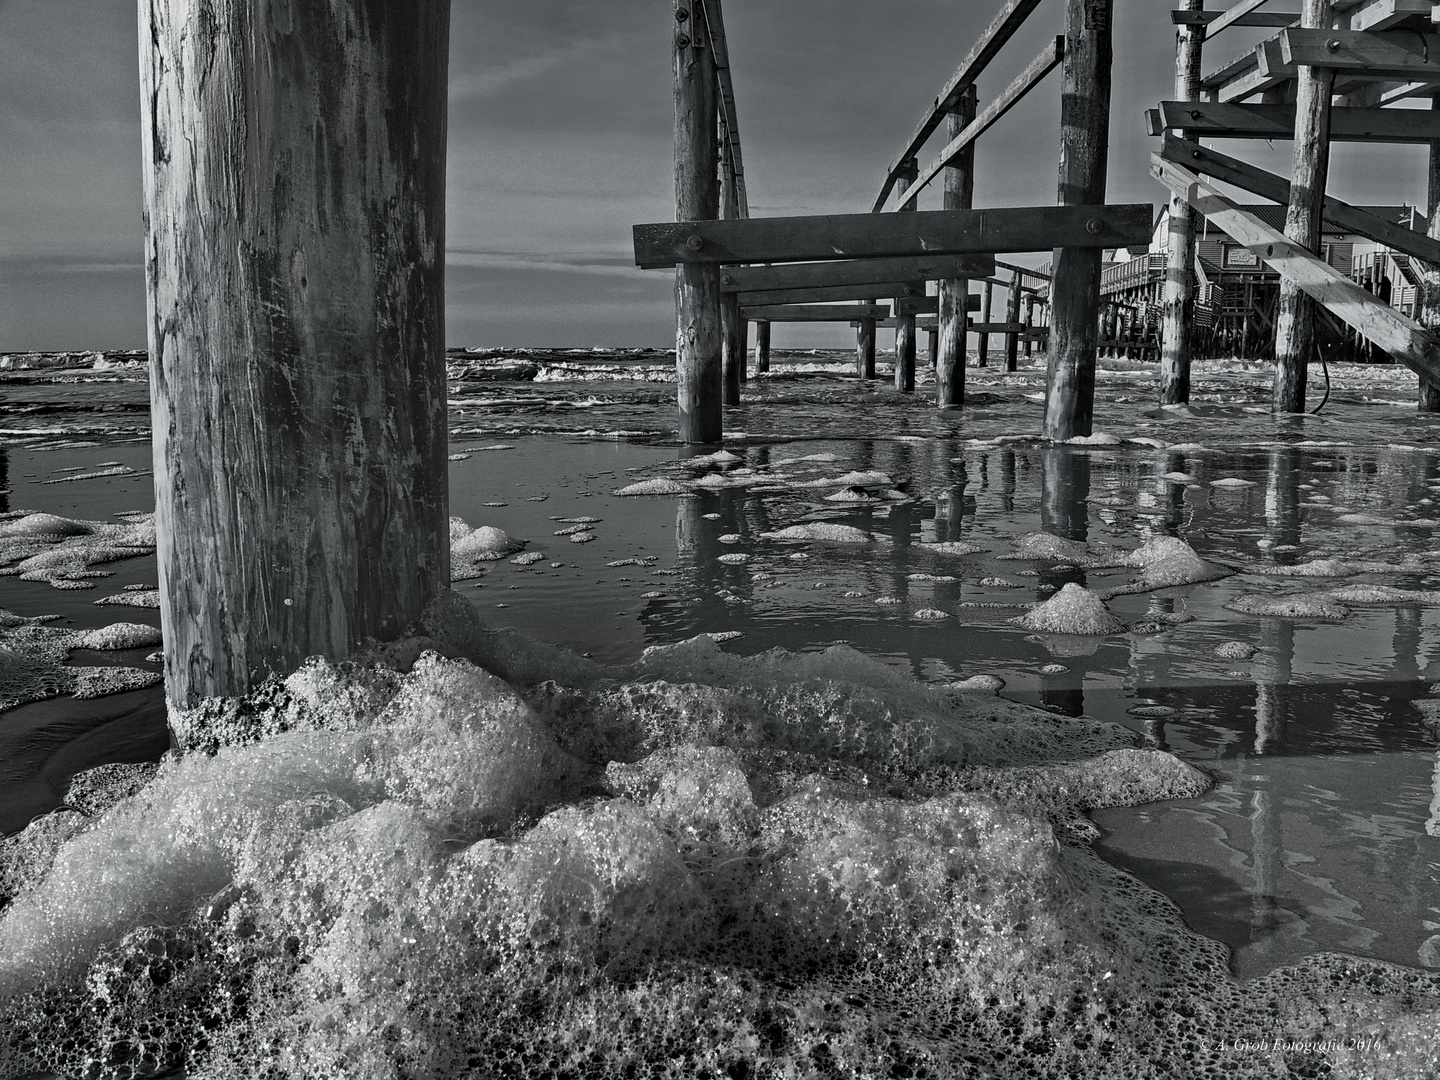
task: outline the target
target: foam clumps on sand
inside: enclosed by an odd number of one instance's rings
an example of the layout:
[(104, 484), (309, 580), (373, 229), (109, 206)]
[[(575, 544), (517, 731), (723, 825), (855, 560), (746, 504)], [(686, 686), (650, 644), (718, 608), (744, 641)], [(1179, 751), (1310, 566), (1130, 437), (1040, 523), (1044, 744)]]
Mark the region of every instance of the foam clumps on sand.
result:
[(769, 539), (793, 541), (820, 541), (834, 543), (870, 543), (873, 539), (870, 533), (855, 527), (831, 522), (807, 522), (790, 526), (777, 530), (759, 534), (764, 538)]
[(1229, 571), (1216, 567), (1201, 557), (1181, 538), (1166, 536), (1157, 536), (1149, 539), (1125, 558), (1125, 564), (1136, 568), (1140, 571), (1138, 583), (1146, 589), (1162, 588), (1209, 581), (1226, 576)]
[(1092, 635), (1104, 635), (1124, 632), (1125, 626), (1111, 614), (1100, 596), (1072, 582), (1066, 584), (1053, 596), (1024, 614), (1010, 620), (1014, 624), (1036, 633)]
[(1277, 595), (1244, 594), (1224, 604), (1225, 608), (1239, 613), (1267, 617), (1304, 619), (1341, 620), (1351, 615), (1351, 610), (1326, 593)]
[[(1027, 709), (983, 691), (927, 685), (842, 645), (814, 653), (725, 654), (708, 636), (648, 650), (636, 665), (608, 669), (484, 626), (449, 597), (413, 639), (387, 647), (397, 667), (315, 660), (239, 702), (207, 703), (205, 711), (253, 719), (243, 743), (169, 755), (146, 785), (128, 790), (48, 851), (0, 915), (0, 1076), (45, 1069), (64, 1075), (159, 1074), (181, 1068), (198, 1080), (274, 1075), (355, 1077), (890, 1075), (1090, 1075), (1098, 1053), (1116, 1077), (1205, 1074), (1263, 1078), (1285, 1071), (1281, 1053), (1226, 1050), (1238, 1039), (1341, 1037), (1390, 1018), (1403, 997), (1406, 1023), (1386, 1023), (1384, 1048), (1347, 1062), (1379, 1076), (1424, 1066), (1440, 996), (1422, 973), (1329, 957), (1244, 985), (1229, 976), (1224, 948), (1190, 932), (1170, 903), (1093, 856), (1084, 809), (1199, 794), (1209, 780), (1165, 751), (1138, 749), (1124, 728)], [(482, 657), (493, 672), (427, 648)]]
[(637, 482), (613, 491), (612, 494), (618, 496), (650, 496), (683, 495), (692, 493), (690, 486), (669, 478), (661, 477)]
[(47, 513), (31, 513), (0, 520), (0, 575), (18, 576), (22, 580), (43, 582), (59, 589), (88, 589), (94, 587), (91, 578), (108, 576), (108, 572), (94, 570), (95, 566), (154, 553), (156, 548), (153, 514), (129, 514), (121, 524), (70, 519)]

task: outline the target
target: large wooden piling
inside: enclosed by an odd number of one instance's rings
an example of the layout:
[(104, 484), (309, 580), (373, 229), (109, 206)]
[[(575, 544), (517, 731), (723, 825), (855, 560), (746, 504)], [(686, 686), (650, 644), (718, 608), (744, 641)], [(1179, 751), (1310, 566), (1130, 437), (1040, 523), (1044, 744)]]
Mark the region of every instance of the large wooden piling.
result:
[[(1416, 309), (1416, 321), (1432, 332), (1440, 331), (1440, 265), (1422, 262), (1417, 264), (1420, 271), (1420, 294)], [(1429, 142), (1427, 201), (1427, 235), (1440, 240), (1440, 140)], [(1418, 386), (1417, 409), (1420, 413), (1440, 412), (1440, 388), (1421, 377)], [(1440, 92), (1431, 97), (1431, 111), (1440, 110)]]
[[(1329, 153), (1329, 117), (1335, 69), (1300, 64), (1297, 69), (1296, 114), (1291, 182), (1284, 235), (1312, 252), (1319, 253)], [(1308, 361), (1315, 346), (1314, 322), (1316, 317), (1314, 303), (1291, 279), (1282, 276), (1275, 328), (1275, 369), (1272, 408), (1277, 412), (1305, 412)], [(1332, 19), (1331, 0), (1303, 0), (1301, 20), (1302, 27), (1330, 29)]]
[[(689, 0), (673, 0), (674, 165), (677, 221), (712, 220), (719, 217), (719, 193), (716, 78), (703, 22)], [(709, 263), (682, 263), (676, 266), (676, 360), (680, 442), (690, 444), (720, 443), (723, 429), (722, 342), (719, 267)]]
[[(1113, 0), (1066, 0), (1066, 42), (1061, 79), (1059, 201), (1063, 205), (1093, 205), (1105, 202), (1111, 86)], [(1055, 441), (1091, 434), (1102, 259), (1102, 251), (1092, 248), (1056, 248), (1050, 282), (1051, 308), (1044, 435)]]
[(143, 169), (159, 575), (167, 693), (172, 708), (190, 708), (207, 696), (242, 696), (271, 673), (287, 674), (311, 654), (342, 659), (367, 641), (397, 638), (448, 584), (449, 562), (443, 301), (448, 0), (376, 0), (348, 8), (280, 0), (217, 0), (202, 7), (179, 0), (155, 0), (142, 6), (141, 51)]
[(771, 323), (767, 320), (760, 320), (755, 323), (756, 328), (755, 345), (755, 367), (757, 374), (768, 373), (770, 366)]
[[(1194, 266), (1196, 257), (1195, 216), (1186, 200), (1172, 193), (1168, 210), (1167, 263), (1162, 317), (1159, 401), (1161, 405), (1188, 403), (1190, 394), (1191, 339), (1196, 289)], [(1202, 56), (1205, 31), (1203, 23), (1177, 26), (1176, 45), (1176, 99), (1183, 101), (1199, 101)], [(1203, 10), (1205, 0), (1185, 0), (1184, 10), (1194, 12)]]
[[(965, 278), (941, 280), (938, 284), (938, 348), (936, 354), (936, 405), (940, 408), (958, 407), (964, 405), (969, 281)], [(944, 171), (943, 205), (945, 209), (965, 209), (973, 206), (974, 164), (974, 146), (972, 142)], [(974, 119), (977, 106), (977, 93), (973, 83), (961, 97), (957, 107), (948, 114), (947, 139), (956, 139)]]
[[(910, 393), (915, 389), (916, 338), (915, 314), (899, 314), (896, 319), (894, 386), (896, 391)], [(898, 190), (903, 194), (917, 178), (919, 169), (918, 160), (910, 159), (897, 181)], [(918, 193), (900, 204), (899, 212), (914, 212), (917, 208)]]

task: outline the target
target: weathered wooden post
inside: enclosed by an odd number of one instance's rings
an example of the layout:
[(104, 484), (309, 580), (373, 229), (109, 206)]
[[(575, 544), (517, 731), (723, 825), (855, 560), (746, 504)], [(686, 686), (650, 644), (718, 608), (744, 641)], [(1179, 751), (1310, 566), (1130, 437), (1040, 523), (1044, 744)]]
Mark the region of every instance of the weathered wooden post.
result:
[[(961, 278), (939, 281), (938, 286), (938, 350), (936, 354), (936, 403), (939, 408), (959, 407), (964, 405), (969, 281)], [(945, 209), (967, 209), (973, 205), (974, 147), (973, 142), (944, 169), (943, 205)], [(954, 140), (974, 118), (977, 105), (977, 92), (973, 83), (962, 96), (955, 109), (948, 114), (947, 140)]]
[(1026, 296), (1025, 305), (1026, 309), (1024, 318), (1027, 334), (1024, 344), (1024, 353), (1028, 359), (1033, 354), (1034, 342), (1033, 334), (1035, 330), (1035, 295), (1031, 293)]
[(1005, 368), (1007, 372), (1016, 372), (1018, 364), (1019, 331), (1014, 327), (1020, 322), (1021, 278), (1020, 271), (1012, 271), (1012, 280), (1007, 302), (1006, 320), (1009, 325), (1005, 337)]
[(857, 376), (865, 381), (875, 379), (876, 320), (872, 318), (860, 318), (857, 330)]
[[(1112, 57), (1111, 29), (1113, 0), (1066, 0), (1066, 45), (1061, 79), (1059, 201), (1063, 205), (1093, 205), (1105, 202)], [(1091, 433), (1102, 258), (1101, 248), (1057, 248), (1054, 253), (1050, 295), (1051, 308), (1044, 435), (1057, 441)]]
[[(738, 292), (725, 292), (720, 294), (722, 358), (722, 405), (739, 405), (741, 400), (741, 385), (745, 377), (746, 349), (746, 322), (741, 316), (740, 298)], [(720, 217), (728, 221), (741, 218), (738, 189), (732, 164), (729, 160), (727, 148), (722, 146), (720, 151), (723, 158), (720, 173)]]
[(770, 351), (771, 323), (767, 320), (756, 321), (755, 354), (755, 366), (757, 373), (768, 373), (770, 365)]
[(448, 584), (449, 561), (443, 297), (448, 0), (379, 0), (354, 8), (265, 0), (217, 0), (203, 8), (183, 0), (154, 0), (142, 8), (143, 168), (159, 574), (167, 692), (171, 708), (188, 709), (207, 696), (242, 696), (270, 674), (291, 672), (309, 655), (343, 658), (367, 641), (397, 638)]
[(939, 332), (938, 325), (927, 327), (929, 365), (932, 369), (938, 366), (939, 338)]
[[(1415, 319), (1424, 327), (1433, 332), (1440, 330), (1440, 266), (1417, 261), (1421, 279)], [(1440, 140), (1429, 143), (1427, 204), (1427, 235), (1440, 240)], [(1418, 412), (1440, 412), (1440, 389), (1423, 378), (1419, 380), (1417, 407)], [(1431, 110), (1440, 110), (1440, 92), (1431, 97)]]
[[(719, 194), (716, 78), (703, 20), (688, 0), (672, 0), (675, 23), (673, 43), (674, 150), (676, 221), (711, 220), (719, 217)], [(716, 264), (685, 262), (676, 266), (677, 372), (680, 442), (690, 444), (713, 444), (722, 441), (723, 419), (722, 343), (719, 268)]]
[[(982, 295), (981, 324), (989, 324), (992, 315), (993, 282), (987, 278), (983, 285)], [(982, 331), (977, 334), (977, 366), (983, 368), (988, 366), (988, 354), (989, 336), (987, 332)]]
[[(1301, 65), (1297, 69), (1296, 113), (1291, 182), (1285, 229), (1287, 238), (1318, 254), (1320, 247), (1323, 204), (1328, 168), (1331, 93), (1335, 69)], [(1275, 368), (1272, 410), (1279, 412), (1304, 412), (1308, 361), (1314, 346), (1315, 303), (1289, 279), (1281, 277), (1275, 331)], [(1301, 25), (1306, 28), (1330, 29), (1332, 20), (1331, 0), (1302, 0)]]
[[(1192, 344), (1191, 326), (1193, 321), (1196, 287), (1194, 264), (1196, 258), (1194, 213), (1185, 198), (1172, 194), (1168, 210), (1167, 262), (1162, 320), (1159, 401), (1161, 405), (1188, 403), (1190, 394), (1190, 375)], [(1204, 24), (1186, 24), (1177, 28), (1176, 45), (1175, 91), (1177, 100), (1195, 101), (1199, 99), (1202, 55), (1205, 30)], [(1205, 0), (1185, 0), (1184, 11), (1195, 12), (1203, 10)]]
[[(915, 385), (916, 333), (914, 314), (897, 314), (896, 319), (894, 389), (900, 392), (913, 392)], [(918, 177), (919, 168), (917, 160), (912, 158), (905, 166), (897, 180), (897, 188), (902, 195)], [(898, 208), (899, 212), (914, 212), (917, 208), (918, 191), (916, 196), (904, 201)]]

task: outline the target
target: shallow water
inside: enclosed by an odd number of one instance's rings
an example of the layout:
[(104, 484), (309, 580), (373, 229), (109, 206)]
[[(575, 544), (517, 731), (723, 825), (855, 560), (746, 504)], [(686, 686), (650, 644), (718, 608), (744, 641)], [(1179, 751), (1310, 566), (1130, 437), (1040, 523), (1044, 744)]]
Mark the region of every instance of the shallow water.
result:
[[(1096, 812), (1104, 856), (1176, 899), (1193, 927), (1231, 946), (1236, 972), (1251, 976), (1322, 949), (1440, 968), (1440, 776), (1435, 738), (1420, 707), (1440, 673), (1440, 606), (1429, 601), (1353, 606), (1342, 620), (1245, 615), (1222, 606), (1245, 595), (1315, 594), (1358, 583), (1440, 590), (1440, 562), (1427, 562), (1440, 521), (1440, 423), (1414, 413), (1414, 377), (1398, 368), (1337, 368), (1321, 415), (1277, 420), (1268, 415), (1268, 369), (1256, 363), (1211, 363), (1199, 371), (1190, 410), (1157, 410), (1153, 369), (1102, 371), (1095, 430), (1160, 443), (1053, 447), (1013, 438), (1038, 431), (1043, 371), (969, 371), (971, 406), (938, 414), (927, 401), (854, 380), (842, 355), (781, 355), (775, 377), (748, 384), (744, 405), (726, 412), (727, 448), (744, 460), (689, 468), (673, 440), (672, 386), (635, 376), (662, 372), (664, 356), (546, 356), (533, 382), (482, 379), (493, 360), (452, 369), (452, 515), (523, 538), (545, 558), (524, 568), (502, 560), (457, 586), (489, 620), (613, 664), (636, 660), (646, 647), (706, 633), (736, 634), (726, 651), (812, 650), (841, 641), (933, 683), (992, 673), (1005, 681), (1003, 697), (1122, 723), (1214, 774), (1218, 785), (1201, 798)], [(149, 449), (134, 421), (144, 384), (131, 370), (122, 382), (47, 382), (32, 373), (7, 429), (8, 506), (92, 519), (149, 507)], [(0, 718), (0, 757), (8, 763), (0, 826), (11, 830), (60, 792), (75, 763), (146, 758), (161, 749), (157, 693), (138, 692), (76, 706), (65, 699), (25, 706)], [(1130, 550), (1154, 536), (1177, 535), (1231, 577), (1111, 597), (1109, 611), (1131, 630), (1109, 635), (1035, 634), (1008, 622), (1070, 581), (1098, 591), (1126, 586), (1134, 569), (1007, 559), (1017, 535), (1035, 532)], [(154, 580), (154, 559), (127, 559), (87, 593), (0, 577), (0, 606), (23, 615), (60, 614), (80, 626), (156, 620), (154, 611), (93, 607), (94, 598)], [(615, 496), (615, 489), (656, 477), (691, 483), (710, 472), (744, 484), (680, 496)], [(873, 485), (866, 504), (827, 502), (837, 485), (797, 486), (854, 472), (885, 472), (904, 498)], [(875, 537), (861, 545), (762, 537), (804, 521), (848, 525)], [(1332, 557), (1352, 564), (1341, 577), (1280, 576), (1262, 572)], [(118, 460), (136, 475), (44, 484)], [(578, 517), (599, 517), (587, 544), (557, 534)], [(1219, 659), (1214, 648), (1229, 641), (1255, 647), (1249, 659)], [(957, 540), (984, 550), (957, 557), (921, 545)], [(581, 359), (601, 378), (576, 378)], [(125, 412), (102, 411), (112, 391)]]

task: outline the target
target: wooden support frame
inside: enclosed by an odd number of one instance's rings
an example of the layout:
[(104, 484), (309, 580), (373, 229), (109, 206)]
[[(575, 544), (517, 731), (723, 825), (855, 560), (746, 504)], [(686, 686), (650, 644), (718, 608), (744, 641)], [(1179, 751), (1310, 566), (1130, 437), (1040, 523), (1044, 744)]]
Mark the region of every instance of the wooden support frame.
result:
[[(1292, 13), (1268, 12), (1256, 11), (1234, 18), (1229, 25), (1248, 27), (1261, 27), (1278, 28), (1292, 25), (1298, 21), (1298, 16)], [(1223, 11), (1193, 11), (1171, 10), (1170, 15), (1172, 24), (1179, 26), (1208, 26), (1229, 12)]]
[(1044, 251), (1059, 247), (1100, 249), (1149, 243), (1153, 225), (1153, 207), (1147, 203), (1129, 204), (1087, 204), (1038, 207), (924, 211), (901, 214), (869, 214), (684, 221), (641, 224), (633, 227), (636, 264), (645, 269), (687, 264), (798, 262), (894, 256)]
[(999, 95), (968, 124), (959, 135), (949, 141), (928, 167), (922, 172), (909, 192), (924, 187), (957, 158), (965, 149), (991, 127), (1063, 61), (1065, 40), (1063, 35), (1054, 38)]
[[(1164, 101), (1155, 109), (1146, 111), (1149, 134), (1160, 137), (1166, 130), (1180, 130), (1192, 138), (1293, 139), (1296, 106), (1281, 104), (1246, 104), (1211, 102)], [(1440, 137), (1440, 114), (1426, 110), (1371, 107), (1331, 107), (1331, 141), (1406, 143), (1427, 143)]]
[(1432, 0), (1368, 0), (1350, 13), (1350, 29), (1357, 31), (1381, 31), (1389, 29), (1415, 15), (1424, 15), (1427, 21), (1431, 20)]
[(872, 213), (879, 213), (883, 208), (891, 191), (906, 167), (959, 103), (960, 99), (1039, 4), (1041, 0), (1005, 0), (1004, 4), (934, 100), (907, 142), (904, 149), (888, 168), (878, 196), (872, 208)]
[(754, 321), (785, 322), (847, 322), (873, 318), (878, 321), (890, 317), (889, 305), (873, 304), (837, 304), (833, 305), (815, 304), (769, 305), (742, 308), (742, 318)]
[(1440, 385), (1440, 337), (1435, 336), (1284, 235), (1235, 205), (1190, 169), (1152, 153), (1151, 174), (1264, 261), (1341, 320), (1434, 385)]
[(1267, 0), (1240, 0), (1236, 4), (1222, 12), (1206, 26), (1206, 39), (1211, 39), (1230, 26), (1239, 24), (1241, 19), (1252, 14), (1269, 1)]
[(873, 290), (858, 298), (883, 295), (901, 295), (884, 291), (896, 282), (908, 283), (916, 281), (942, 280), (957, 277), (981, 277), (993, 274), (998, 263), (992, 255), (982, 254), (931, 256), (925, 255), (810, 263), (796, 262), (754, 266), (728, 266), (721, 269), (720, 290), (739, 292), (848, 286), (870, 286)]
[[(1167, 135), (1162, 145), (1161, 157), (1199, 173), (1242, 188), (1267, 200), (1283, 204), (1288, 202), (1291, 187), (1288, 180), (1209, 149)], [(1425, 261), (1440, 263), (1440, 242), (1420, 232), (1392, 222), (1328, 196), (1324, 200), (1323, 216), (1326, 223), (1339, 230), (1353, 232)]]

